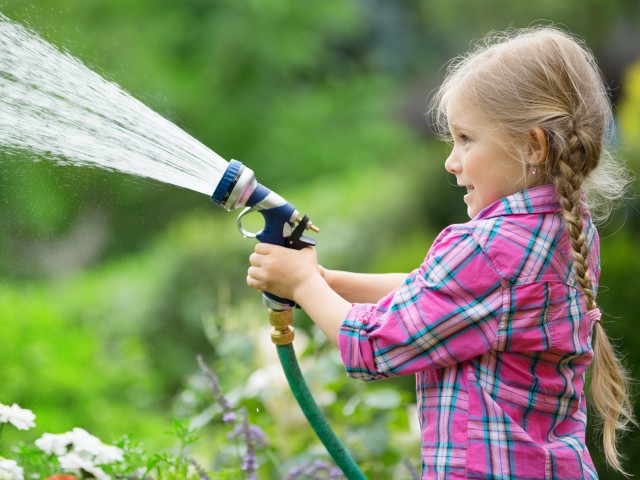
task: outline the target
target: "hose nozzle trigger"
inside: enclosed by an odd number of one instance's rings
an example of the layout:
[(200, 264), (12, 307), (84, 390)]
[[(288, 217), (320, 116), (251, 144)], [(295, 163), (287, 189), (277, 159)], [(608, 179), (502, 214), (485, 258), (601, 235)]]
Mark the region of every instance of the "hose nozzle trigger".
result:
[(309, 219), (307, 215), (304, 215), (292, 232), (290, 236), (286, 240), (286, 247), (298, 250), (302, 249), (309, 246), (315, 246), (317, 243), (314, 238), (303, 235), (303, 233), (307, 228), (308, 223), (309, 225)]

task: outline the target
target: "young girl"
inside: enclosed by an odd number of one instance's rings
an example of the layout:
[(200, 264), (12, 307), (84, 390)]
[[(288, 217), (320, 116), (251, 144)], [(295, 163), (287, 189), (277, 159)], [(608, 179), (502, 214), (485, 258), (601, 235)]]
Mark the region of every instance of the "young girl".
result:
[(453, 62), (433, 101), (433, 110), (444, 132), (453, 139), (453, 148), (444, 165), (457, 178), (471, 221), (450, 226), (439, 234), (421, 265), (409, 274), (367, 275), (328, 270), (318, 267), (315, 249), (293, 250), (259, 243), (250, 258), (247, 285), (297, 301), (340, 351), (349, 376), (364, 380), (415, 373), (422, 438), (423, 478), (592, 479), (598, 478), (585, 443), (587, 412), (584, 388), (586, 370), (592, 364), (590, 399), (603, 421), (604, 455), (610, 466), (623, 473), (615, 435), (634, 421), (625, 372), (616, 359), (601, 323), (596, 297), (599, 268), (599, 239), (585, 202), (587, 191), (600, 193), (607, 199), (619, 198), (626, 184), (624, 168), (614, 162), (603, 144), (613, 124), (607, 92), (592, 54), (571, 36), (555, 28), (534, 28), (493, 35), (464, 57)]

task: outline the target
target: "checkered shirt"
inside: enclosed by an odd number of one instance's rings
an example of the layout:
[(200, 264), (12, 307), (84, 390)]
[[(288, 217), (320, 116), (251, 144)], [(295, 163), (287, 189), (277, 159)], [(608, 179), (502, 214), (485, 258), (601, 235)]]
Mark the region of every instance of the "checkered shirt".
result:
[[(339, 337), (340, 352), (349, 377), (370, 381), (390, 376), (415, 374), (422, 441), (422, 479), (594, 479), (598, 478), (584, 440), (587, 418), (584, 390), (585, 373), (592, 358), (593, 316), (587, 315), (585, 300), (572, 270), (569, 240), (552, 185), (517, 192), (492, 204), (467, 223), (450, 226), (438, 235), (422, 264), (409, 275), (403, 285), (375, 304), (354, 304), (342, 324)], [(590, 248), (590, 274), (596, 285), (599, 274), (599, 240), (589, 214), (585, 212), (585, 235)]]

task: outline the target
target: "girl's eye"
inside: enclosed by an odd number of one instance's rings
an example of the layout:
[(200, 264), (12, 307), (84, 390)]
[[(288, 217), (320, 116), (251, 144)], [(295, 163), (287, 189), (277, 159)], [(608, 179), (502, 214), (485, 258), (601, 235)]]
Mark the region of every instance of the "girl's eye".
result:
[(459, 134), (458, 137), (459, 141), (463, 144), (467, 144), (471, 140), (467, 135), (463, 134)]

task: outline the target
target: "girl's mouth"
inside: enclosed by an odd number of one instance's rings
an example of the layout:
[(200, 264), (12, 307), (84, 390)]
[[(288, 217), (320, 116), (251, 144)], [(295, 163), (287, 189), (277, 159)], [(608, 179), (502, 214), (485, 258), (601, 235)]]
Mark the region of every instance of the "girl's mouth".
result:
[(467, 194), (465, 195), (463, 199), (465, 202), (468, 201), (468, 200), (470, 196), (473, 192), (474, 191), (474, 187), (469, 185), (465, 186), (462, 186), (467, 189)]

